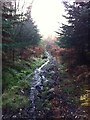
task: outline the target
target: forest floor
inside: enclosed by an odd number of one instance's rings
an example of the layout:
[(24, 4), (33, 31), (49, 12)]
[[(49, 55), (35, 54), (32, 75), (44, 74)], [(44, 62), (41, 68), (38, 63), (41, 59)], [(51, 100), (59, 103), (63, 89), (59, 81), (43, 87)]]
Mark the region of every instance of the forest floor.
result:
[[(52, 56), (48, 55), (48, 59), (46, 63), (45, 63), (40, 67), (36, 69), (33, 73), (32, 78), (31, 87), (28, 90), (26, 95), (28, 95), (29, 103), (28, 105), (23, 107), (21, 106), (22, 107), (16, 110), (18, 111), (11, 111), (13, 110), (5, 111), (3, 113), (3, 120), (5, 120), (10, 119), (10, 120), (14, 119), (33, 120), (88, 120), (86, 111), (81, 107), (80, 102), (80, 96), (78, 96), (77, 92), (77, 85), (73, 84), (72, 80), (69, 77), (65, 72), (65, 66), (59, 63), (58, 65), (57, 61)], [(31, 79), (31, 78), (29, 78), (27, 79)]]

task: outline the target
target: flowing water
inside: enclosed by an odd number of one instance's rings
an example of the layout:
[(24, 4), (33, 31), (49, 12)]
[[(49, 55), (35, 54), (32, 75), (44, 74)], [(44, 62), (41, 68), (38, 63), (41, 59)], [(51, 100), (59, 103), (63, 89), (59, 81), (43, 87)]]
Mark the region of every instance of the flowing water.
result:
[[(45, 120), (49, 119), (52, 120), (52, 118), (53, 116), (53, 120), (54, 120), (54, 117), (63, 117), (59, 119), (62, 120), (84, 120), (83, 117), (87, 113), (84, 113), (82, 109), (79, 109), (79, 111), (77, 106), (70, 103), (68, 97), (64, 92), (60, 90), (59, 86), (61, 79), (60, 73), (58, 69), (58, 65), (55, 59), (46, 51), (47, 60), (42, 66), (38, 68), (34, 71), (33, 76), (31, 88), (30, 93), (30, 99), (31, 103), (30, 114), (31, 120), (38, 120), (38, 117), (40, 117), (39, 120)], [(45, 118), (45, 114), (46, 114), (48, 110), (47, 108), (46, 112), (42, 105), (43, 104), (44, 104), (47, 99), (48, 101), (48, 98), (52, 105), (52, 109), (49, 112), (49, 116), (47, 113), (47, 118)], [(47, 92), (46, 96), (42, 96), (43, 90), (45, 93), (44, 88), (45, 90), (45, 84), (48, 83), (46, 87), (48, 89)], [(49, 74), (49, 79), (48, 79), (47, 75), (48, 76)], [(79, 113), (76, 112), (80, 111), (79, 112)], [(52, 116), (51, 119), (50, 116)], [(40, 95), (39, 97), (37, 96)], [(52, 111), (53, 108), (53, 113)], [(49, 86), (49, 90), (48, 88)], [(57, 86), (59, 87), (56, 87)]]
[[(61, 66), (58, 65), (56, 59), (54, 59), (51, 55), (51, 54), (46, 51), (45, 53), (47, 57), (47, 61), (40, 67), (36, 69), (35, 70), (33, 73), (28, 75), (25, 79), (32, 77), (31, 87), (29, 93), (30, 93), (29, 95), (30, 105), (25, 107), (23, 110), (21, 108), (19, 112), (17, 110), (16, 113), (14, 115), (10, 113), (10, 116), (7, 114), (4, 120), (6, 120), (6, 118), (7, 116), (13, 120), (12, 118), (17, 118), (17, 120), (19, 120), (19, 118), (23, 118), (25, 120), (90, 120), (88, 119), (87, 119), (87, 115), (85, 111), (80, 107), (75, 104), (73, 104), (71, 99), (72, 97), (71, 95), (66, 93), (63, 88), (64, 88), (68, 86), (64, 85), (64, 87), (61, 86), (61, 83), (64, 83), (66, 78), (66, 81), (68, 78), (64, 76), (62, 76), (61, 70)], [(70, 88), (72, 86), (71, 84)], [(74, 94), (73, 92), (72, 96)]]
[(49, 64), (52, 59), (52, 56), (47, 52), (45, 53), (47, 57), (47, 61), (40, 67), (34, 71), (33, 76), (32, 84), (31, 87), (30, 94), (31, 108), (31, 118), (34, 120), (36, 120), (36, 107), (35, 100), (37, 96), (37, 95), (41, 89), (42, 91), (43, 89), (43, 82), (47, 81), (47, 80), (44, 75), (45, 71), (46, 71), (45, 68), (49, 67)]

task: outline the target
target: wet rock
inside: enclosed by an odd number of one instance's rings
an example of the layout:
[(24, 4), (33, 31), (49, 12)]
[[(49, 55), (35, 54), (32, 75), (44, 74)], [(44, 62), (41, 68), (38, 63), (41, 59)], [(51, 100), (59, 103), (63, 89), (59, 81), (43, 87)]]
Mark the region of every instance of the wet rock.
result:
[(41, 85), (36, 85), (35, 88), (40, 92), (42, 89), (43, 91), (43, 86)]
[[(67, 93), (63, 92), (63, 89), (58, 85), (60, 85), (60, 81), (64, 79), (65, 77), (66, 76), (61, 76), (61, 73), (60, 75), (59, 70), (55, 60), (47, 53), (48, 57), (48, 61), (44, 64), (38, 69), (35, 70), (32, 77), (33, 77), (30, 92), (30, 98), (29, 96), (30, 101), (30, 105), (26, 108), (26, 106), (23, 110), (22, 108), (15, 114), (13, 113), (10, 117), (9, 115), (9, 119), (12, 115), (14, 117), (12, 118), (24, 117), (28, 119), (26, 120), (30, 120), (31, 117), (31, 120), (65, 120), (85, 120), (83, 119), (89, 120), (85, 118), (84, 119), (84, 114), (81, 109), (78, 111), (76, 111), (77, 109), (78, 108), (73, 105), (73, 102), (69, 101), (70, 100), (69, 93), (67, 96)], [(24, 91), (22, 90), (21, 92), (23, 93)], [(51, 106), (50, 104), (51, 102)]]
[(54, 72), (56, 71), (50, 71), (49, 74), (51, 74), (51, 75), (56, 73)]
[(49, 93), (50, 91), (50, 93), (54, 92), (54, 88), (52, 88), (47, 92)]

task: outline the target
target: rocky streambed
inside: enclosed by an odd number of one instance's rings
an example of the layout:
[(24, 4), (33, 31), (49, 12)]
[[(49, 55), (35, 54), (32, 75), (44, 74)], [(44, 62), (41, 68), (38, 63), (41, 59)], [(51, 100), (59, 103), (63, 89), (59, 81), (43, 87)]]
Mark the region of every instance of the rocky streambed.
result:
[(89, 120), (87, 117), (87, 113), (81, 108), (76, 104), (74, 103), (71, 95), (75, 94), (74, 93), (70, 94), (64, 91), (63, 90), (65, 86), (63, 85), (64, 79), (66, 79), (67, 75), (66, 77), (62, 75), (62, 74), (56, 60), (47, 52), (46, 53), (46, 54), (48, 58), (47, 62), (42, 65), (41, 67), (36, 69), (33, 74), (32, 80), (31, 87), (29, 91), (29, 97), (30, 105), (25, 108), (22, 109), (14, 115), (13, 115), (11, 119), (14, 118), (26, 120)]
[(30, 93), (30, 97), (31, 105), (30, 114), (31, 120), (52, 120), (56, 119), (61, 120), (83, 120), (87, 119), (87, 115), (86, 112), (71, 100), (71, 96), (65, 92), (64, 92), (60, 83), (63, 83), (65, 76), (63, 77), (60, 71), (60, 69), (58, 65), (56, 60), (47, 52), (48, 60), (45, 64), (43, 64), (40, 68), (35, 70), (33, 78), (32, 85)]

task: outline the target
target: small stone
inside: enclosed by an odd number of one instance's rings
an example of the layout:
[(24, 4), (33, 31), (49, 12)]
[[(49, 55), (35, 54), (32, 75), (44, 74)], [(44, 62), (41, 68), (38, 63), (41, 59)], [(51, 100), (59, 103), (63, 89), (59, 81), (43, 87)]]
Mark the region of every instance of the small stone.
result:
[(79, 116), (75, 116), (75, 120), (77, 117)]
[(22, 93), (24, 94), (24, 91), (22, 89), (21, 92)]
[(73, 114), (73, 112), (70, 113)]
[(64, 118), (64, 116), (61, 117)]
[(15, 118), (18, 116), (14, 115), (11, 117)]
[(54, 88), (52, 88), (48, 91), (51, 92), (55, 91), (54, 90)]
[(19, 110), (22, 111), (22, 109)]
[(21, 115), (21, 113), (18, 114)]

